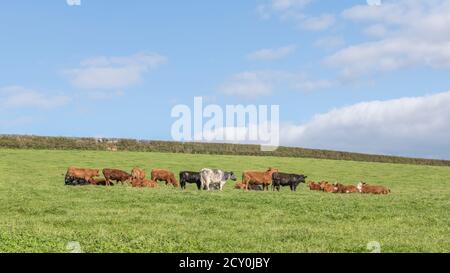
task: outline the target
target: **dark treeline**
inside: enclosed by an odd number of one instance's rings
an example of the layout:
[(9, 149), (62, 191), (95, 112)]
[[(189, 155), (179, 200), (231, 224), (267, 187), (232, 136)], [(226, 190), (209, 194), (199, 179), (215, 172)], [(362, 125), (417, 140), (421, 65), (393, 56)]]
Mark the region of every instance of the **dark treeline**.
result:
[(344, 152), (323, 150), (310, 149), (287, 147), (281, 147), (273, 152), (262, 152), (259, 145), (226, 144), (210, 143), (186, 143), (166, 141), (155, 141), (124, 139), (108, 139), (57, 137), (27, 136), (16, 135), (0, 135), (0, 148), (21, 149), (78, 150), (119, 151), (154, 152), (204, 154), (238, 155), (261, 156), (290, 157), (318, 158), (321, 159), (346, 160), (372, 162), (393, 163), (425, 165), (444, 166), (450, 166), (450, 161), (446, 160), (439, 160), (412, 158)]

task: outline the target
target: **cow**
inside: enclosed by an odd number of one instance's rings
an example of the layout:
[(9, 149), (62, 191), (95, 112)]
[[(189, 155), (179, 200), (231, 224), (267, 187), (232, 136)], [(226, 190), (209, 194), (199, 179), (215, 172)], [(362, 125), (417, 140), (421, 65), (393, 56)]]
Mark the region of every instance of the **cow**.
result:
[(175, 187), (179, 187), (179, 184), (175, 177), (174, 173), (171, 172), (167, 170), (161, 169), (152, 169), (151, 174), (151, 180), (155, 181), (156, 182), (160, 181), (164, 181), (166, 185), (170, 184), (174, 186)]
[(205, 168), (200, 171), (201, 184), (203, 189), (210, 190), (210, 184), (214, 183), (218, 183), (219, 189), (219, 190), (223, 190), (223, 188), (227, 180), (231, 180), (236, 181), (237, 179), (235, 175), (232, 171), (230, 172), (226, 172), (222, 170), (217, 169), (213, 169)]
[(282, 185), (283, 187), (288, 186), (290, 187), (291, 191), (296, 191), (297, 187), (300, 183), (305, 183), (306, 176), (302, 174), (301, 175), (297, 174), (292, 174), (277, 172), (276, 172), (272, 174), (272, 188), (273, 192), (276, 188), (279, 192)]
[(132, 169), (131, 174), (133, 180), (144, 180), (145, 178), (145, 172), (141, 169), (136, 167)]
[(122, 184), (125, 182), (131, 182), (132, 175), (124, 171), (116, 169), (114, 169), (104, 168), (102, 172), (106, 180), (106, 184), (108, 187), (111, 183), (111, 181), (116, 181), (116, 183), (121, 182)]
[(353, 185), (344, 185), (340, 183), (338, 183), (335, 185), (337, 189), (337, 193), (357, 193), (358, 191), (357, 187)]
[(373, 185), (368, 185), (367, 183), (361, 182), (357, 185), (358, 192), (362, 193), (371, 194), (388, 194), (391, 192), (390, 189), (387, 188), (383, 186)]
[(323, 181), (319, 183), (322, 191), (330, 193), (336, 193), (338, 190), (337, 186), (328, 182), (324, 181)]
[(201, 181), (201, 177), (199, 172), (198, 172), (183, 171), (179, 173), (179, 177), (180, 181), (181, 189), (185, 189), (186, 187), (186, 183), (193, 183), (197, 185), (198, 190), (201, 190), (201, 185), (202, 185)]
[(69, 177), (82, 179), (88, 182), (95, 177), (98, 177), (99, 175), (99, 169), (78, 168), (76, 167), (69, 167), (66, 174), (66, 177)]
[(310, 189), (311, 190), (320, 191), (322, 190), (320, 184), (313, 181), (309, 181), (311, 182), (308, 182), (308, 186)]
[(156, 188), (158, 186), (157, 182), (153, 181), (154, 180), (142, 179), (133, 179), (131, 183), (132, 187), (141, 187)]
[[(259, 191), (263, 191), (263, 189), (261, 185), (250, 184), (249, 186), (249, 190)], [(246, 187), (246, 185), (241, 182), (238, 182), (236, 183), (234, 188), (237, 189), (245, 189)]]
[[(94, 178), (89, 181), (91, 185), (100, 186), (105, 186), (107, 185), (106, 180), (105, 178), (98, 178), (94, 179)], [(112, 186), (115, 184), (111, 184)]]
[(264, 189), (269, 190), (269, 186), (272, 182), (272, 174), (279, 171), (277, 170), (279, 169), (269, 167), (265, 172), (255, 171), (245, 171), (242, 175), (242, 183), (246, 185), (246, 189), (247, 191), (250, 184), (262, 185), (264, 191)]

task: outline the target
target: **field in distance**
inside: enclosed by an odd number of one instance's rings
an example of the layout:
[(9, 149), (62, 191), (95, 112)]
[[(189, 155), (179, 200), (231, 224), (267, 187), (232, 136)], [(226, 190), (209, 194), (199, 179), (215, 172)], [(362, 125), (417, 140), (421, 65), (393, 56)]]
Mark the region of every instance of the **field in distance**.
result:
[[(22, 150), (0, 149), (0, 252), (66, 252), (79, 243), (83, 252), (370, 252), (366, 245), (373, 241), (380, 243), (382, 252), (450, 252), (450, 167), (441, 167), (295, 158), (127, 152)], [(141, 189), (128, 186), (100, 187), (90, 186), (78, 187), (64, 186), (64, 173), (70, 165), (94, 168), (112, 167), (129, 171), (137, 165), (149, 173), (152, 168), (165, 168), (177, 173), (184, 170), (197, 171), (204, 167), (219, 168), (235, 172), (240, 179), (243, 170), (264, 170), (268, 167), (278, 167), (280, 171), (306, 174), (309, 180), (355, 184), (360, 181), (388, 186), (393, 193), (387, 196), (330, 194), (310, 191), (304, 184), (294, 194), (286, 188), (279, 192), (246, 192), (233, 189), (233, 183), (228, 182), (223, 192), (199, 192), (193, 184), (184, 191), (160, 185), (158, 189)]]

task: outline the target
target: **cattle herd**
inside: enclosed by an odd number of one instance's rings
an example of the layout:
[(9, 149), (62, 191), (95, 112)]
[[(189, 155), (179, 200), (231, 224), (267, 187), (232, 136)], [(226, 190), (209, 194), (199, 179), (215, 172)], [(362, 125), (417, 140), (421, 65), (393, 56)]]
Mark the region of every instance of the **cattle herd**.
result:
[[(198, 172), (188, 171), (183, 171), (179, 173), (179, 182), (176, 178), (174, 173), (170, 171), (162, 169), (152, 169), (150, 179), (147, 179), (144, 171), (137, 167), (132, 169), (131, 173), (116, 169), (106, 168), (102, 170), (103, 178), (100, 178), (100, 169), (95, 169), (69, 167), (65, 176), (65, 185), (86, 185), (109, 186), (120, 183), (122, 184), (127, 183), (134, 187), (139, 187), (154, 188), (158, 187), (158, 182), (164, 182), (166, 186), (180, 187), (184, 190), (187, 184), (196, 184), (198, 190), (222, 190), (228, 180), (236, 181), (237, 179), (234, 172), (215, 169), (204, 168)], [(296, 191), (299, 183), (306, 183), (307, 176), (300, 174), (292, 174), (279, 172), (277, 168), (269, 168), (265, 171), (244, 171), (242, 175), (242, 181), (235, 183), (235, 189), (259, 191), (269, 190), (270, 185), (273, 191), (280, 191), (280, 187), (290, 187), (291, 191)], [(357, 186), (338, 183), (333, 184), (325, 181), (317, 183), (311, 180), (308, 184), (309, 189), (331, 193), (359, 193), (386, 194), (391, 193), (389, 189), (383, 186), (371, 185), (361, 182)]]

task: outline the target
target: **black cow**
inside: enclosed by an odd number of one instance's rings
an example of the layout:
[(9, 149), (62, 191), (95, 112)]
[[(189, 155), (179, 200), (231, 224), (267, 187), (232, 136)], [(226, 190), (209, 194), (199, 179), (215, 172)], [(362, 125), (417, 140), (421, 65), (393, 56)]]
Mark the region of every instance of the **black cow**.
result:
[(295, 174), (290, 174), (284, 173), (276, 172), (272, 174), (272, 190), (278, 189), (276, 191), (280, 191), (280, 186), (290, 186), (291, 191), (296, 191), (298, 184), (303, 183), (305, 183), (306, 176), (302, 174), (301, 175)]
[(200, 173), (198, 172), (183, 171), (179, 173), (180, 183), (182, 189), (185, 189), (186, 187), (186, 183), (195, 183), (197, 186), (198, 190), (201, 190), (201, 180)]

